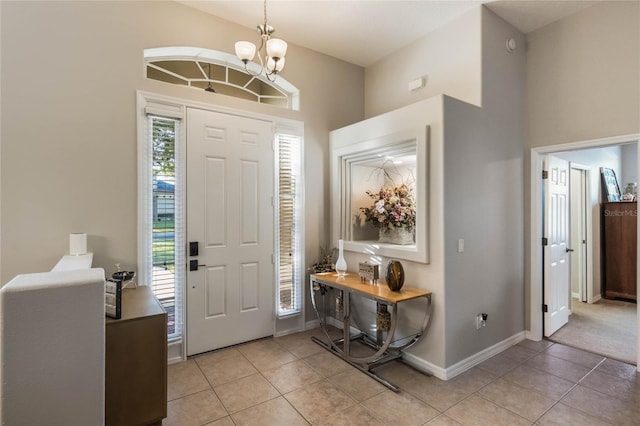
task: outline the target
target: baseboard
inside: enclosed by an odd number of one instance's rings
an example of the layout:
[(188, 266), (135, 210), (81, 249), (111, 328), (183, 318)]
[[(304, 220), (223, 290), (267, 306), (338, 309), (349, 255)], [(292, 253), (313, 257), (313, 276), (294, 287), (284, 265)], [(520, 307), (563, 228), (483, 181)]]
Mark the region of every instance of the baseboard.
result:
[(592, 303), (596, 303), (602, 299), (602, 296), (600, 294), (596, 294), (598, 295), (593, 296), (591, 304)]
[(308, 330), (320, 327), (320, 323), (318, 319), (314, 319), (316, 320), (308, 321), (305, 324), (304, 330)]
[(172, 364), (184, 361), (185, 359), (183, 356), (183, 339), (179, 339), (168, 343), (168, 349), (167, 358), (168, 364)]
[(443, 380), (448, 380), (460, 374), (507, 349), (516, 344), (526, 339), (524, 330), (477, 353), (449, 367), (445, 371)]

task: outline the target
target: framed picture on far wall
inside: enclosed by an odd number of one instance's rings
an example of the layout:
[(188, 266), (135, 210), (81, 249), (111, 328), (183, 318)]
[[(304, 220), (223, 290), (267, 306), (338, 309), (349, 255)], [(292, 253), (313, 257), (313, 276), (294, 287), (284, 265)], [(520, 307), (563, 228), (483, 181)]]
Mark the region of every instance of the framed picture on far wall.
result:
[(620, 191), (617, 179), (614, 170), (609, 168), (601, 167), (600, 169), (601, 175), (603, 194), (603, 198), (606, 198), (606, 201), (611, 202), (620, 202)]

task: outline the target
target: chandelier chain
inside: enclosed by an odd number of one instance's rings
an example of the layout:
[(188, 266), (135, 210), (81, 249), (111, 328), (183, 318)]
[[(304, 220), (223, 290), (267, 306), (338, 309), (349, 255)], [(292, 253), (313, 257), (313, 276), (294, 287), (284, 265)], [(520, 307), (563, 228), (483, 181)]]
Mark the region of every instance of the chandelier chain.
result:
[(264, 24), (265, 30), (267, 27), (267, 2), (268, 1), (264, 0)]

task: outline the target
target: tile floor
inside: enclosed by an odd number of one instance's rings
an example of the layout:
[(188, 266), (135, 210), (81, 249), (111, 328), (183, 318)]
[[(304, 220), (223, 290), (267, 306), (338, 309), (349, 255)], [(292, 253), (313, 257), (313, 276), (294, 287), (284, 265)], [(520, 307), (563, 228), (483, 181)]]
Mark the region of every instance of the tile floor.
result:
[(548, 341), (523, 341), (449, 381), (444, 381), (420, 373), (399, 362), (393, 362), (377, 369), (378, 373), (400, 387), (400, 393), (394, 393), (311, 341), (309, 336), (321, 334), (318, 329), (282, 337), (262, 340), (194, 357), (184, 362), (168, 366), (168, 417), (162, 424), (183, 426), (194, 425), (392, 425), (396, 426), (423, 425), (437, 426), (444, 425), (563, 425), (640, 425), (640, 375), (633, 366)]

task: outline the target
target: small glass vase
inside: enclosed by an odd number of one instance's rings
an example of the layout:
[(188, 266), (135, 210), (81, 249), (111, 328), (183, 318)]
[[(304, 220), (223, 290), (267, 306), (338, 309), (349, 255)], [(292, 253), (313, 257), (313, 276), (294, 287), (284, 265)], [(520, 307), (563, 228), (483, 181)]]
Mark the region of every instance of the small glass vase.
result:
[(343, 277), (346, 275), (347, 269), (347, 264), (344, 258), (343, 240), (341, 238), (339, 241), (339, 251), (338, 258), (336, 262), (335, 267), (337, 273), (339, 277)]

